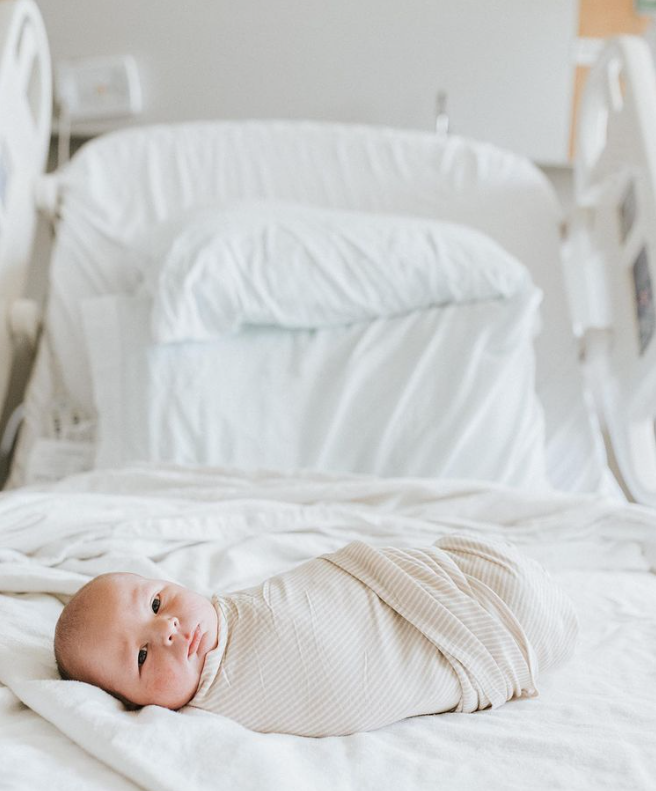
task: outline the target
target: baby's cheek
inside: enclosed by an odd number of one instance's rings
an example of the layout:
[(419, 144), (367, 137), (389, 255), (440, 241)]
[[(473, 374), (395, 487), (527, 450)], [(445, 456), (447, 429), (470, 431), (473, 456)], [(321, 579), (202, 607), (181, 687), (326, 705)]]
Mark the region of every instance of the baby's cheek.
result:
[(165, 667), (158, 672), (153, 685), (154, 692), (159, 693), (169, 691), (177, 685), (182, 680), (182, 674), (178, 672), (173, 668)]

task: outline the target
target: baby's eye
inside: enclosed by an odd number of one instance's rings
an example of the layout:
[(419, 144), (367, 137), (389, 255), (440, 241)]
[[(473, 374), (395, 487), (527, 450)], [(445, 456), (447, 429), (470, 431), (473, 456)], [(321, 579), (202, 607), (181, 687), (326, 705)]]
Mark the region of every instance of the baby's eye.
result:
[(144, 648), (139, 651), (138, 656), (138, 664), (140, 668), (143, 665), (146, 660), (147, 654), (147, 649)]
[(157, 613), (160, 607), (160, 598), (156, 596), (153, 600), (152, 605), (152, 609), (154, 613)]

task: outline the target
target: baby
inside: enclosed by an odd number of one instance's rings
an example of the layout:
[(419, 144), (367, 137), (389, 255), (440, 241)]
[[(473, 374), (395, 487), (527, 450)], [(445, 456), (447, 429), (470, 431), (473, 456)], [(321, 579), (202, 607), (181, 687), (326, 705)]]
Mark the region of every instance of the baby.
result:
[(99, 686), (132, 707), (154, 704), (173, 709), (184, 707), (196, 693), (207, 654), (217, 647), (218, 625), (217, 612), (209, 600), (183, 587), (167, 581), (147, 579), (131, 573), (114, 573), (99, 576), (83, 587), (70, 601), (60, 616), (55, 633), (55, 654), (61, 678), (83, 681)]
[(511, 545), (450, 535), (431, 546), (415, 549), (375, 548), (356, 541), (336, 552), (316, 558), (247, 590), (208, 599), (176, 584), (125, 573), (104, 574), (84, 586), (62, 611), (55, 633), (55, 653), (61, 677), (98, 685), (133, 708), (153, 704), (175, 709), (190, 705), (227, 716), (253, 730), (313, 736), (341, 735), (378, 728), (406, 717), (449, 711), (470, 711), (500, 705), (513, 697), (534, 696), (537, 674), (571, 654), (577, 629), (571, 605), (536, 561), (523, 557)]

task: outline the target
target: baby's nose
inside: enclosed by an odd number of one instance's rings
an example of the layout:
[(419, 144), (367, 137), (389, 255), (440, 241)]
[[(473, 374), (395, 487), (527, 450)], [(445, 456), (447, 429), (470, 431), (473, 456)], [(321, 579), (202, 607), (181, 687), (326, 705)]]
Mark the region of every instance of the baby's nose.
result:
[(176, 616), (170, 616), (160, 619), (161, 629), (161, 636), (164, 643), (172, 643), (175, 635), (179, 630), (180, 624)]

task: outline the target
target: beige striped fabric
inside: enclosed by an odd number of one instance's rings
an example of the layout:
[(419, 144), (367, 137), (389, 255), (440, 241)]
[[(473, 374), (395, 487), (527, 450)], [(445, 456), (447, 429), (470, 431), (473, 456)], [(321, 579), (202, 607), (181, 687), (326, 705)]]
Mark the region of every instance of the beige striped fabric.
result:
[(254, 588), (213, 599), (219, 618), (219, 644), (207, 657), (199, 689), (190, 705), (222, 714), (253, 730), (312, 736), (342, 735), (377, 728), (411, 716), (456, 710), (467, 712), (502, 704), (514, 697), (536, 695), (537, 674), (571, 654), (578, 629), (572, 606), (539, 564), (523, 556), (511, 545), (460, 536), (447, 536), (428, 548), (375, 548), (357, 541), (338, 551), (307, 562)]

